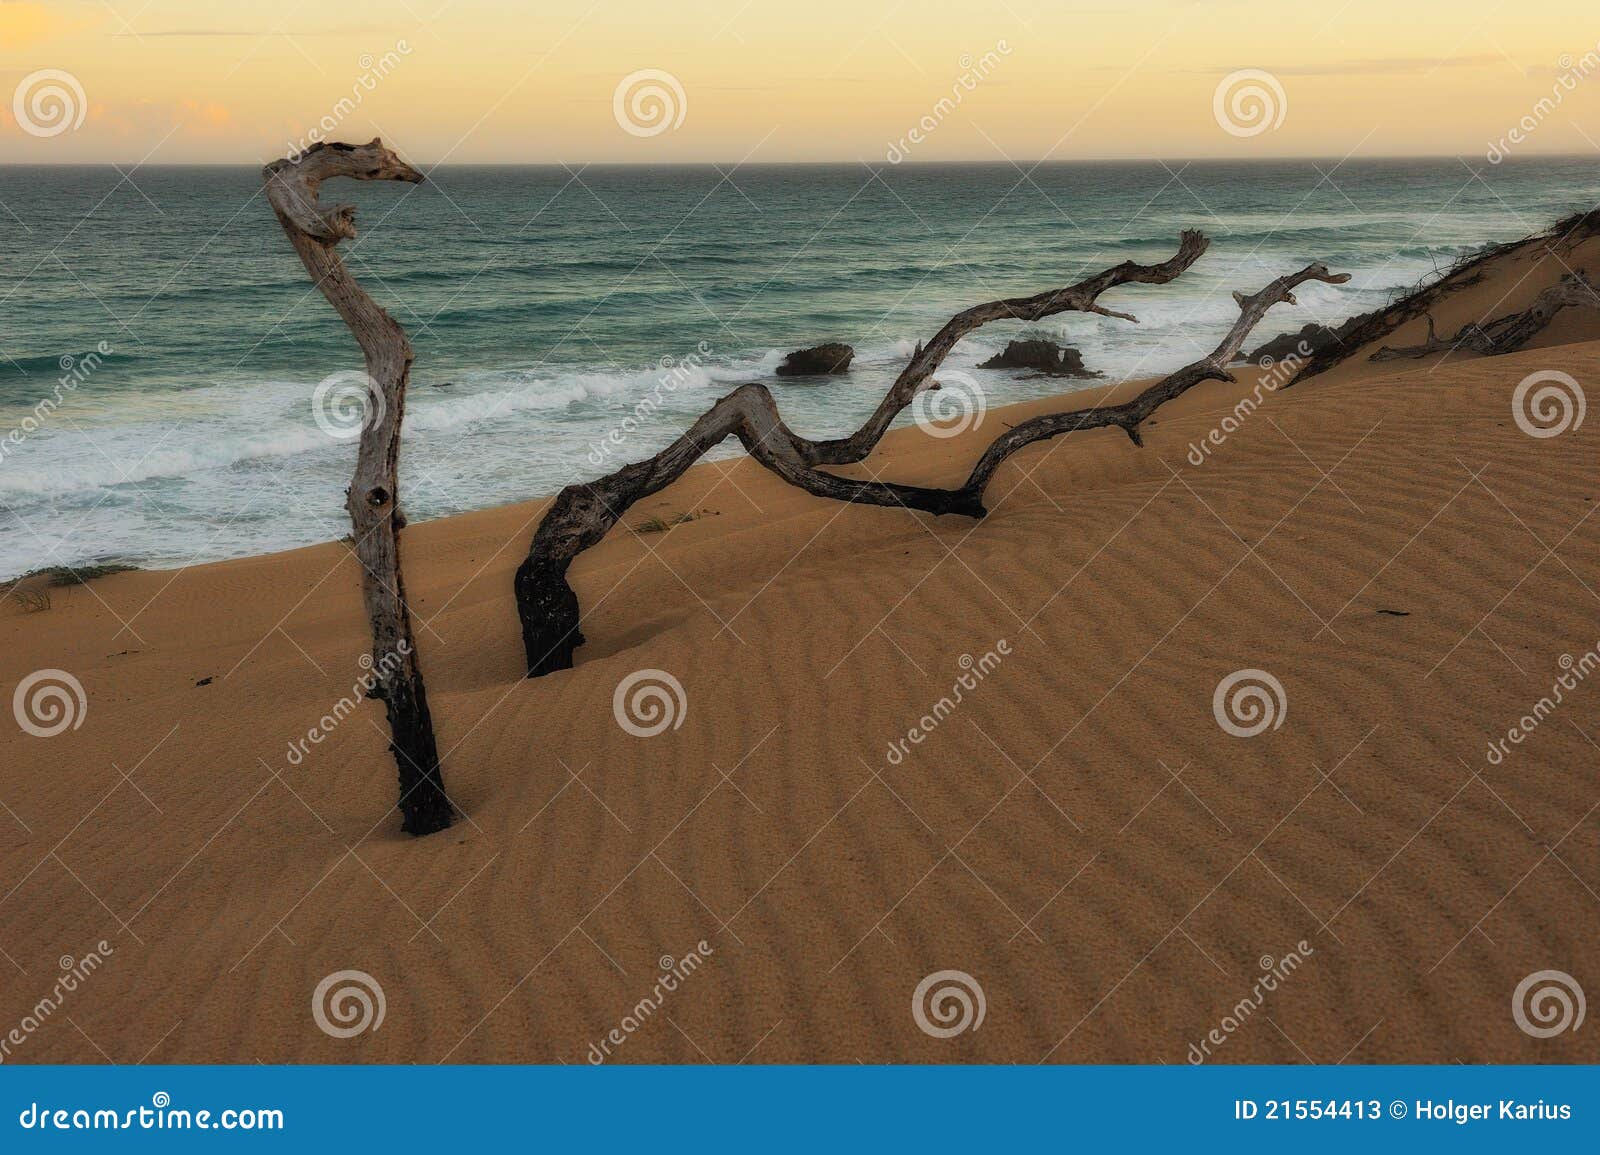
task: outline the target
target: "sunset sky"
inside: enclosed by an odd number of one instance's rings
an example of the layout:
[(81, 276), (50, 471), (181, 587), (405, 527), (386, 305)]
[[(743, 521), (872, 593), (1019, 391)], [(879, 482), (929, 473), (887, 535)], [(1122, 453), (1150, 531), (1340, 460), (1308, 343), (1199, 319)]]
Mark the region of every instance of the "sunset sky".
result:
[[(1535, 10), (1495, 0), (1297, 4), (1192, 0), (810, 0), (803, 4), (750, 0), (544, 0), (536, 5), (467, 0), (242, 3), (232, 0), (0, 0), (0, 162), (252, 163), (284, 155), (326, 116), (335, 139), (364, 140), (379, 133), (418, 163), (879, 161), (920, 122), (934, 126), (903, 152), (914, 161), (1458, 154), (1482, 157), (1524, 117), (1536, 125), (1512, 154), (1582, 153), (1600, 150), (1600, 12), (1591, 0), (1544, 0)], [(1246, 68), (1270, 73), (1268, 123), (1259, 131), (1228, 131), (1214, 105), (1223, 78)], [(670, 75), (668, 124), (627, 130), (613, 105), (621, 81), (642, 69)], [(67, 124), (52, 124), (26, 97), (49, 84), (68, 102)]]

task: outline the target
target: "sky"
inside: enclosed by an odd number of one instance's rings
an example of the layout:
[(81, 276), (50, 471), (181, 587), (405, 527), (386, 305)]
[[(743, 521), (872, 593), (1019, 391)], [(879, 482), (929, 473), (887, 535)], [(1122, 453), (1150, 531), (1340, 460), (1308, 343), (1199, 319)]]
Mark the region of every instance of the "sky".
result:
[(0, 0), (0, 163), (262, 163), (320, 140), (382, 138), (416, 163), (878, 162), (1456, 155), (1481, 157), (1600, 152), (1600, 6), (1589, 0), (1322, 1), (1244, 0), (684, 0), (316, 0)]

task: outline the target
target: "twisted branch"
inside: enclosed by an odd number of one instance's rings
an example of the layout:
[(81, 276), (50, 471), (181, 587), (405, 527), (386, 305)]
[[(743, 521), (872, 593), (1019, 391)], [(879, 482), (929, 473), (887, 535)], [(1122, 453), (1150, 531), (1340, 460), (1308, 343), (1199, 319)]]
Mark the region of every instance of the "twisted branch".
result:
[(818, 496), (844, 501), (982, 518), (986, 513), (982, 494), (1003, 460), (1027, 445), (1076, 430), (1118, 426), (1140, 445), (1138, 425), (1161, 405), (1207, 379), (1233, 380), (1226, 367), (1265, 312), (1277, 302), (1293, 302), (1292, 288), (1310, 280), (1342, 284), (1349, 276), (1332, 274), (1320, 263), (1276, 280), (1252, 297), (1235, 293), (1242, 315), (1214, 352), (1154, 384), (1126, 404), (1039, 417), (1018, 425), (991, 443), (961, 488), (945, 489), (847, 479), (815, 467), (859, 462), (874, 448), (890, 424), (922, 389), (938, 387), (933, 375), (963, 335), (995, 319), (1035, 320), (1071, 310), (1135, 320), (1131, 316), (1100, 307), (1097, 298), (1108, 289), (1127, 283), (1167, 283), (1179, 276), (1205, 251), (1208, 242), (1198, 231), (1186, 230), (1174, 258), (1154, 266), (1125, 263), (1072, 286), (1033, 296), (978, 305), (954, 316), (924, 348), (920, 346), (867, 423), (847, 438), (817, 442), (802, 438), (785, 425), (767, 388), (747, 383), (720, 400), (674, 443), (652, 458), (625, 466), (602, 478), (564, 488), (544, 516), (514, 581), (529, 677), (571, 667), (574, 649), (583, 643), (578, 599), (566, 578), (572, 560), (599, 542), (633, 504), (674, 482), (705, 453), (729, 436), (737, 437), (753, 458), (785, 481)]
[(317, 198), (321, 182), (333, 177), (421, 183), (423, 176), (375, 139), (367, 145), (319, 144), (298, 158), (278, 159), (263, 170), (266, 195), (281, 225), (316, 285), (342, 318), (362, 350), (372, 392), (367, 398), (355, 472), (346, 503), (352, 521), (354, 550), (363, 567), (363, 594), (373, 636), (370, 696), (384, 701), (391, 730), (391, 750), (397, 764), (404, 831), (421, 836), (450, 826), (454, 811), (443, 789), (436, 742), (415, 647), (401, 570), (398, 531), (406, 523), (398, 501), (397, 472), (401, 430), (412, 351), (403, 329), (356, 282), (335, 250), (339, 240), (356, 236), (353, 205), (322, 206)]

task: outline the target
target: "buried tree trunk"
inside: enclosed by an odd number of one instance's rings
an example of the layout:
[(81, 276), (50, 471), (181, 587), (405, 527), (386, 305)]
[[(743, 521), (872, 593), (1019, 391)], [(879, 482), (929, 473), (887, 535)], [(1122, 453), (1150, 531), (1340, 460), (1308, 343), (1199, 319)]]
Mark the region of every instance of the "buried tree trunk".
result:
[[(283, 228), (313, 280), (344, 321), (362, 350), (367, 373), (360, 389), (362, 419), (356, 471), (346, 499), (353, 526), (353, 549), (363, 568), (363, 593), (373, 635), (370, 696), (384, 700), (391, 730), (391, 747), (398, 769), (403, 830), (420, 836), (448, 828), (455, 814), (443, 788), (435, 737), (415, 648), (401, 570), (398, 530), (405, 524), (398, 500), (397, 469), (405, 394), (413, 352), (403, 330), (355, 281), (335, 250), (339, 240), (356, 235), (352, 205), (321, 206), (317, 200), (320, 182), (333, 177), (418, 183), (423, 176), (375, 139), (367, 145), (319, 144), (300, 157), (275, 161), (263, 170), (267, 196)], [(319, 389), (318, 404), (330, 401)]]
[(1118, 426), (1140, 445), (1138, 426), (1164, 403), (1206, 379), (1235, 380), (1226, 369), (1266, 311), (1276, 303), (1294, 301), (1292, 289), (1308, 280), (1339, 284), (1349, 279), (1318, 263), (1276, 280), (1255, 295), (1234, 294), (1242, 314), (1215, 351), (1156, 383), (1123, 404), (1042, 416), (1021, 423), (993, 441), (959, 489), (941, 489), (848, 479), (816, 467), (861, 462), (896, 418), (922, 390), (940, 388), (933, 375), (961, 337), (991, 320), (1035, 320), (1071, 310), (1135, 320), (1097, 305), (1100, 294), (1123, 283), (1167, 284), (1193, 265), (1209, 244), (1198, 231), (1184, 231), (1178, 252), (1166, 262), (1149, 266), (1126, 262), (1074, 285), (1031, 297), (988, 302), (955, 315), (925, 347), (919, 347), (866, 424), (847, 438), (815, 442), (797, 435), (782, 421), (771, 393), (760, 384), (745, 384), (720, 400), (663, 452), (593, 481), (563, 488), (542, 519), (514, 582), (529, 677), (571, 667), (575, 648), (583, 643), (579, 602), (566, 577), (573, 559), (601, 540), (632, 504), (663, 489), (726, 437), (736, 436), (752, 458), (787, 482), (816, 495), (837, 500), (983, 518), (983, 493), (1002, 461), (1027, 445), (1077, 430)]
[(1559, 312), (1568, 307), (1600, 308), (1600, 290), (1580, 272), (1562, 277), (1559, 282), (1541, 291), (1528, 309), (1481, 324), (1468, 322), (1453, 337), (1445, 341), (1437, 336), (1432, 313), (1427, 315), (1427, 339), (1422, 345), (1402, 347), (1383, 346), (1369, 358), (1373, 361), (1420, 358), (1433, 354), (1464, 350), (1487, 356), (1508, 354), (1524, 347), (1532, 338), (1545, 329)]

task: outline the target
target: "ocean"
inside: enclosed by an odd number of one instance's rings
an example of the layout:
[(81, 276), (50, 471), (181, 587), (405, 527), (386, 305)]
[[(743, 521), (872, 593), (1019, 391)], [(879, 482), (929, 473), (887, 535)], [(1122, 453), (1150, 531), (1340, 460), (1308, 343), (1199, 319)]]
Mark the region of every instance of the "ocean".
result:
[[(402, 500), (412, 522), (537, 497), (660, 449), (721, 394), (744, 380), (770, 383), (789, 424), (811, 437), (849, 432), (874, 406), (908, 354), (953, 312), (984, 299), (1041, 292), (1118, 261), (1171, 256), (1180, 228), (1200, 227), (1214, 242), (1198, 265), (1172, 285), (1118, 289), (1102, 300), (1141, 323), (1070, 314), (1039, 325), (993, 324), (964, 341), (947, 364), (973, 374), (991, 407), (1093, 383), (1025, 378), (975, 367), (1022, 330), (1044, 330), (1081, 348), (1088, 366), (1112, 380), (1167, 372), (1210, 349), (1237, 313), (1230, 296), (1317, 259), (1354, 276), (1348, 286), (1309, 285), (1258, 329), (1256, 339), (1368, 310), (1479, 245), (1521, 237), (1598, 200), (1592, 159), (1518, 159), (1502, 164), (1435, 160), (980, 165), (669, 167), (442, 167), (422, 186), (330, 183), (322, 197), (357, 203), (362, 236), (341, 246), (351, 270), (409, 331), (416, 352), (401, 465)], [(0, 167), (0, 579), (51, 565), (115, 561), (166, 568), (334, 540), (349, 531), (342, 504), (356, 449), (319, 425), (312, 396), (329, 375), (362, 368), (356, 345), (305, 274), (261, 195), (258, 170), (240, 167)], [(849, 374), (818, 381), (774, 377), (782, 352), (832, 339), (856, 346)]]

